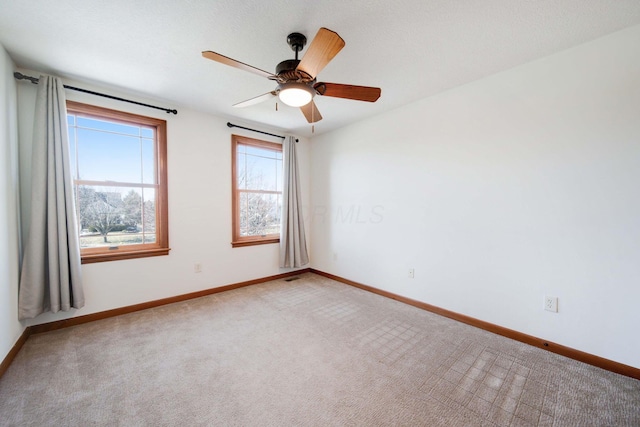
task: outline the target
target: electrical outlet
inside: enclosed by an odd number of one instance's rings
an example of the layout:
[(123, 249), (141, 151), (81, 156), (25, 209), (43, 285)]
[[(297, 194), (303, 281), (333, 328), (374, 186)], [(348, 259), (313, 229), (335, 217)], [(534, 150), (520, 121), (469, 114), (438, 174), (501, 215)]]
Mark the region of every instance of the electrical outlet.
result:
[(413, 279), (415, 276), (415, 272), (413, 268), (410, 268), (408, 271), (408, 278)]
[(194, 273), (201, 273), (202, 271), (202, 267), (201, 263), (194, 263)]
[(554, 312), (558, 312), (558, 299), (557, 297), (549, 296), (545, 296), (544, 299), (544, 309), (547, 311)]

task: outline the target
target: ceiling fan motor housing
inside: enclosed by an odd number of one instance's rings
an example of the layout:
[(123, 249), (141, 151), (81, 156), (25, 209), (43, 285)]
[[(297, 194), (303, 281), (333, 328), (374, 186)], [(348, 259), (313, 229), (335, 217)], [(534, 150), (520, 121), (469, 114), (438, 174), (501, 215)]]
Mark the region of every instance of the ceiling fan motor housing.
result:
[(291, 59), (289, 60), (285, 60), (279, 63), (276, 68), (276, 72), (275, 74), (279, 76), (284, 73), (286, 72), (293, 71), (295, 70), (300, 61), (300, 60)]
[(307, 83), (313, 82), (315, 79), (311, 78), (308, 74), (300, 70), (296, 69), (301, 60), (291, 59), (290, 60), (286, 60), (279, 63), (276, 68), (276, 80), (280, 83), (284, 83), (293, 81)]

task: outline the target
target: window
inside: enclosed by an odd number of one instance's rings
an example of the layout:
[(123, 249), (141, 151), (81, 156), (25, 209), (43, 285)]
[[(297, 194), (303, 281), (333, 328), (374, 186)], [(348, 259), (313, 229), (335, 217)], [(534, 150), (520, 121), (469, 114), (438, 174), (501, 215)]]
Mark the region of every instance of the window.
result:
[(78, 221), (82, 262), (86, 263), (164, 255), (168, 255), (167, 162), (166, 121), (68, 101), (67, 110), (72, 176)]
[(232, 187), (233, 192), (232, 209), (233, 227), (232, 246), (235, 247), (279, 242), (281, 216), (283, 176), (282, 169), (282, 145), (235, 135), (232, 135)]

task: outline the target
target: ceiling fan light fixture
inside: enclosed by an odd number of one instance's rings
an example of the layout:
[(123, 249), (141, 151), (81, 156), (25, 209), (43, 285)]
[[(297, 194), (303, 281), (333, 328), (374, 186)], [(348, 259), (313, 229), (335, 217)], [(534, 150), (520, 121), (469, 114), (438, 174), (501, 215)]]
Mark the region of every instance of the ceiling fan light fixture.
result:
[(315, 94), (312, 88), (308, 85), (304, 83), (294, 82), (280, 84), (278, 87), (278, 95), (280, 100), (287, 105), (294, 107), (300, 107), (308, 104), (313, 98)]

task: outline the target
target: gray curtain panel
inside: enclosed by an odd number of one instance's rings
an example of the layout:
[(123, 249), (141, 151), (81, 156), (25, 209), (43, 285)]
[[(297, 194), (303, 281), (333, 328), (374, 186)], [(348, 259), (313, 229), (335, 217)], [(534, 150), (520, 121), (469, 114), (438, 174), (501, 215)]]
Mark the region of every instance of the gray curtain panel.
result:
[(33, 318), (46, 311), (56, 312), (84, 307), (84, 295), (82, 287), (80, 250), (71, 176), (64, 87), (61, 81), (55, 77), (40, 75), (35, 114), (33, 139), (31, 211), (30, 224), (24, 250), (19, 292), (19, 319)]
[(302, 203), (300, 192), (298, 164), (296, 152), (296, 143), (294, 137), (288, 136), (283, 143), (284, 159), (284, 178), (282, 212), (280, 243), (280, 268), (300, 267), (309, 263), (309, 259), (307, 250), (302, 208)]

